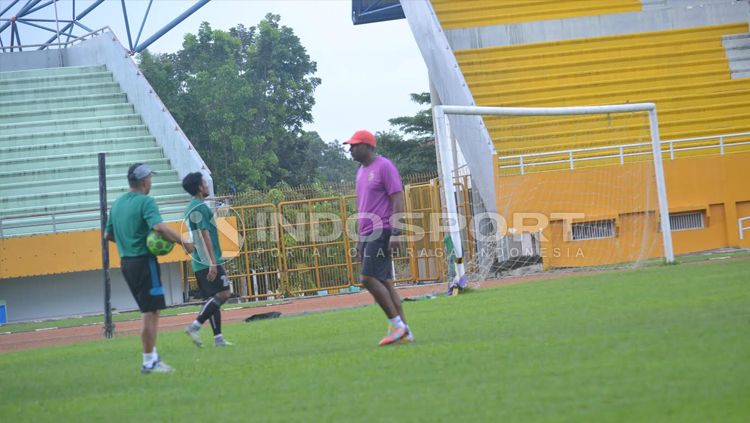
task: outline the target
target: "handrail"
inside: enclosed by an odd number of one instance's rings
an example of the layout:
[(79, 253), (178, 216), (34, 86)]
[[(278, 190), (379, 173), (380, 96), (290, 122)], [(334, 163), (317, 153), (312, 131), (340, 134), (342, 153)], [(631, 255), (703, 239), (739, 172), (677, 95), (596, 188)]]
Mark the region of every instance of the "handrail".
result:
[[(24, 219), (38, 217), (44, 217), (54, 215), (74, 214), (83, 213), (93, 212), (97, 212), (101, 209), (97, 208), (78, 209), (72, 210), (67, 210), (51, 213), (35, 213), (21, 214), (5, 216), (0, 216), (0, 222), (7, 220)], [(159, 206), (165, 205), (180, 204), (185, 202), (185, 200), (169, 200), (162, 202), (158, 202)], [(210, 201), (213, 198), (209, 198)]]
[(7, 46), (0, 47), (0, 51), (4, 52), (9, 49), (12, 53), (16, 48), (20, 51), (25, 48), (36, 47), (47, 47), (58, 46), (58, 47), (71, 45), (86, 39), (91, 36), (98, 35), (106, 30), (113, 32), (109, 26), (105, 26), (101, 28), (82, 35), (65, 42), (52, 43), (36, 44), (21, 45)]
[[(53, 228), (52, 233), (57, 233), (57, 225), (63, 224), (89, 222), (99, 222), (100, 218), (98, 214), (94, 217), (89, 217), (65, 218), (65, 215), (99, 212), (100, 208), (90, 208), (84, 209), (69, 210), (50, 213), (34, 213), (13, 215), (0, 217), (0, 237), (4, 237), (4, 231), (14, 229), (43, 226), (44, 225), (52, 225)], [(27, 223), (19, 223), (3, 224), (3, 221), (39, 218), (43, 218), (48, 216), (50, 221)], [(182, 204), (187, 202), (184, 200), (170, 200), (159, 203), (159, 206)], [(208, 198), (211, 200), (216, 200), (219, 198)]]
[[(504, 161), (518, 159), (518, 164), (499, 165), (499, 169), (507, 169), (520, 168), (522, 176), (529, 167), (566, 163), (570, 163), (570, 169), (574, 169), (574, 162), (616, 158), (620, 158), (620, 164), (624, 164), (624, 158), (631, 156), (651, 155), (651, 151), (627, 153), (623, 150), (650, 146), (652, 143), (633, 143), (608, 146), (585, 148), (504, 156), (497, 155), (499, 160)], [(726, 139), (736, 137), (750, 137), (750, 132), (719, 135), (661, 141), (662, 149), (662, 154), (669, 153), (671, 161), (675, 159), (675, 152), (696, 150), (720, 147), (720, 154), (725, 155)], [(575, 158), (574, 154), (589, 152), (603, 151), (604, 150), (619, 150), (617, 154), (611, 154), (600, 156)], [(703, 146), (681, 147), (674, 147), (678, 144), (717, 139), (719, 143)], [(568, 158), (548, 161), (534, 162), (528, 163), (529, 158), (552, 156), (564, 156)], [(731, 146), (748, 145), (750, 141), (729, 143)]]

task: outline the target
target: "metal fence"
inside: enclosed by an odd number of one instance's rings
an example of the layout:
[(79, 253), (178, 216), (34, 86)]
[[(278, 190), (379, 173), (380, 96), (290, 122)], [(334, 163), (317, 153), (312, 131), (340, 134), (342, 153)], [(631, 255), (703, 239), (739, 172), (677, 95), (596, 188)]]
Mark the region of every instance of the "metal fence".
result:
[[(243, 299), (269, 299), (338, 293), (359, 285), (359, 264), (354, 253), (357, 241), (356, 222), (356, 199), (354, 195), (336, 195), (316, 198), (307, 198), (285, 201), (236, 205), (231, 208), (239, 221), (237, 228), (241, 241), (240, 251), (225, 266), (234, 294)], [(403, 284), (444, 280), (447, 265), (443, 253), (443, 234), (440, 225), (442, 209), (438, 180), (432, 179), (427, 182), (407, 185), (404, 189), (407, 230), (403, 232), (401, 246), (393, 261), (395, 281)], [(471, 209), (468, 176), (455, 180), (460, 212), (470, 215)], [(198, 285), (187, 261), (183, 266), (183, 275), (188, 292), (195, 294)], [(467, 224), (463, 236), (467, 243), (467, 259), (473, 254), (473, 239)], [(304, 190), (292, 193), (290, 188), (289, 192), (302, 198), (310, 194)], [(245, 203), (251, 196), (244, 196), (240, 202)]]

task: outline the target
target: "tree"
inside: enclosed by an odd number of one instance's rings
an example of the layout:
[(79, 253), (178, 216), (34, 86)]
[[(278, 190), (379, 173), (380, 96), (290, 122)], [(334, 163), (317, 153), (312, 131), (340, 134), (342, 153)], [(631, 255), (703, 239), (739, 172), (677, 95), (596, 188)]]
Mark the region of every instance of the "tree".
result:
[(285, 152), (284, 159), (290, 162), (299, 163), (298, 167), (282, 181), (290, 186), (294, 186), (318, 182), (325, 183), (339, 183), (353, 180), (358, 165), (349, 157), (349, 153), (341, 144), (324, 142), (317, 132), (302, 131), (300, 138), (293, 143), (286, 144), (294, 148)]
[[(434, 143), (434, 135), (432, 115), (432, 110), (429, 106), (428, 108), (420, 111), (414, 116), (405, 116), (389, 119), (390, 124), (397, 127), (405, 134), (410, 136), (410, 139), (427, 144)], [(431, 105), (431, 96), (427, 91), (422, 93), (411, 93), (410, 96), (413, 102), (423, 105)]]
[(392, 130), (378, 132), (376, 135), (378, 142), (377, 152), (393, 161), (402, 176), (418, 173), (435, 172), (437, 168), (434, 146), (421, 143), (416, 140), (405, 140), (402, 135)]
[[(402, 175), (407, 175), (415, 173), (434, 172), (437, 168), (431, 107), (418, 112), (415, 116), (405, 116), (389, 119), (389, 123), (395, 126), (410, 138), (406, 138), (397, 132), (392, 130), (378, 133), (378, 151), (393, 161), (399, 169)], [(430, 94), (426, 92), (417, 94), (412, 92), (411, 99), (418, 104), (431, 104)]]
[(181, 51), (171, 54), (153, 55), (146, 51), (140, 55), (140, 68), (212, 171), (216, 192), (226, 192), (232, 184), (239, 190), (269, 188), (283, 181), (293, 184), (302, 183), (309, 179), (306, 153), (307, 141), (301, 129), (304, 123), (311, 122), (314, 90), (322, 82), (314, 75), (317, 69), (291, 28), (280, 25), (279, 15), (268, 14), (257, 26), (247, 28), (240, 24), (228, 31), (213, 30), (207, 22), (202, 23), (197, 34), (186, 34)]
[(321, 140), (317, 133), (312, 132), (319, 141), (315, 143), (320, 146), (319, 159), (317, 171), (317, 177), (321, 182), (336, 183), (349, 182), (354, 181), (358, 165), (351, 157), (348, 151), (348, 148), (336, 142), (330, 143), (326, 143)]

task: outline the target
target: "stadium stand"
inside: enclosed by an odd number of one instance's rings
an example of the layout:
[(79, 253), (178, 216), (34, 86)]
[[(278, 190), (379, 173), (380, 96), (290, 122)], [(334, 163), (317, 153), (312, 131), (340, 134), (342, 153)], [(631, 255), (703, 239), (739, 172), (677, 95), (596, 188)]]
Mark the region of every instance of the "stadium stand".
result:
[[(741, 180), (746, 180), (750, 153), (750, 43), (748, 2), (731, 0), (551, 1), (472, 0), (462, 1), (436, 0), (401, 3), (429, 71), (434, 104), (459, 106), (550, 107), (609, 105), (647, 102), (656, 104), (670, 215), (677, 227), (672, 234), (676, 254), (730, 246), (750, 246), (738, 233), (737, 222), (750, 211), (750, 198)], [(581, 209), (598, 181), (642, 177), (650, 172), (650, 130), (645, 114), (509, 117), (449, 116), (452, 133), (486, 209), (510, 215), (515, 211), (556, 212), (547, 208), (574, 206), (604, 222), (656, 224), (643, 210), (654, 210), (626, 202), (640, 193), (595, 194), (607, 206), (593, 213)], [(606, 239), (570, 243), (559, 226), (545, 247), (599, 246), (584, 261), (560, 260), (548, 256), (543, 266), (561, 267), (625, 262), (643, 254), (658, 258), (660, 246), (621, 237), (617, 229)]]
[[(126, 177), (128, 166), (136, 162), (146, 162), (159, 174), (154, 176), (151, 194), (158, 203), (163, 218), (177, 230), (189, 197), (181, 188), (181, 177), (190, 172), (201, 171), (213, 187), (210, 171), (120, 42), (107, 28), (72, 41), (66, 48), (1, 53), (0, 62), (0, 299), (6, 302), (9, 322), (101, 312), (102, 260), (99, 201), (98, 152), (106, 153), (107, 199), (109, 204), (129, 189)], [(162, 278), (167, 304), (179, 304), (186, 300), (181, 265), (188, 258), (181, 249), (175, 248), (167, 255), (160, 257)], [(135, 305), (119, 270), (110, 271), (113, 307), (119, 310), (135, 309)], [(117, 269), (120, 264), (115, 246), (108, 242), (110, 268)]]
[(3, 237), (95, 228), (99, 227), (97, 153), (107, 152), (108, 199), (110, 203), (129, 188), (125, 177), (129, 165), (138, 161), (149, 163), (159, 174), (154, 178), (152, 194), (162, 206), (165, 218), (175, 221), (189, 198), (181, 188), (177, 172), (170, 168), (169, 162), (118, 84), (104, 66), (77, 66), (71, 67), (0, 72), (0, 195), (0, 229)]
[[(750, 129), (750, 113), (743, 105), (750, 103), (750, 79), (732, 79), (727, 58), (722, 43), (722, 36), (747, 33), (747, 24), (715, 26), (518, 46), (457, 51), (456, 55), (478, 105), (529, 106), (563, 106), (655, 102), (659, 111), (662, 139), (677, 139), (746, 132)], [(492, 138), (503, 142), (495, 145), (500, 154), (529, 153), (622, 144), (634, 139), (644, 129), (640, 123), (617, 122), (627, 130), (608, 131), (611, 121), (601, 117), (582, 117), (573, 119), (527, 119), (525, 123), (508, 126), (500, 125), (500, 119), (485, 119)], [(694, 150), (696, 154), (716, 154), (712, 149)], [(738, 152), (749, 149), (746, 144)]]

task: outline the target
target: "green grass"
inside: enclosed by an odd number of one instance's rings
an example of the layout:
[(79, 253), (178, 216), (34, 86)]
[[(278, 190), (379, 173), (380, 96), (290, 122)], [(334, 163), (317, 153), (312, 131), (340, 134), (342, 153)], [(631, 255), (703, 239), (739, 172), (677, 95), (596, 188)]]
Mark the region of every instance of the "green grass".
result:
[(657, 267), (632, 271), (573, 277), (473, 291), (463, 296), (404, 304), (417, 339), (415, 344), (384, 348), (374, 346), (387, 327), (381, 312), (375, 306), (226, 326), (226, 337), (239, 345), (231, 349), (195, 348), (181, 332), (161, 334), (158, 347), (165, 360), (178, 369), (174, 374), (139, 375), (140, 356), (138, 336), (0, 355), (0, 420), (9, 422), (72, 421), (199, 421), (306, 422), (353, 421), (500, 422), (566, 421), (616, 422), (621, 421), (750, 422), (750, 259), (737, 259), (707, 263)]

